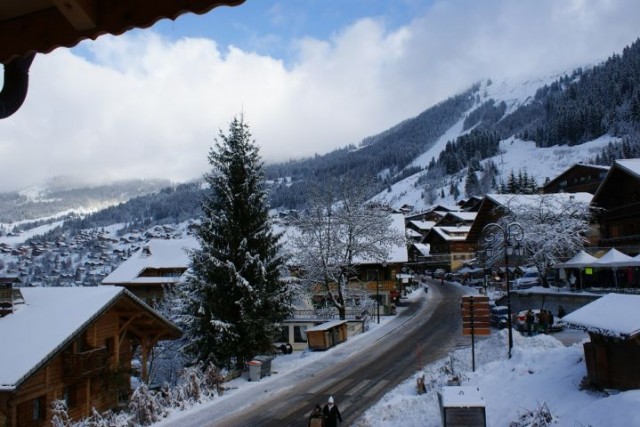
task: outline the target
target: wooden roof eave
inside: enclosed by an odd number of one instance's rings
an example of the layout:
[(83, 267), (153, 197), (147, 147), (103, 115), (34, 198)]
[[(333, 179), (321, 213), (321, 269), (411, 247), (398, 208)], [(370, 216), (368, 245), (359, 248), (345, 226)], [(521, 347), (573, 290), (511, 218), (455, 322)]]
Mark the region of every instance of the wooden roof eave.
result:
[[(127, 329), (135, 331), (136, 335), (147, 335), (160, 336), (159, 340), (170, 339), (179, 339), (182, 335), (182, 331), (175, 325), (165, 318), (159, 313), (129, 291), (125, 289), (125, 294), (128, 298), (127, 302), (133, 306), (137, 306), (136, 313), (142, 315), (132, 323), (132, 327)], [(139, 310), (142, 307), (142, 311)]]
[(186, 13), (204, 14), (219, 6), (238, 6), (246, 0), (155, 0), (151, 2), (144, 0), (110, 1), (104, 0), (22, 0), (18, 2), (14, 0), (0, 0), (0, 39), (6, 41), (0, 45), (0, 60), (3, 64), (32, 52), (47, 53), (59, 47), (73, 47), (81, 41), (88, 39), (94, 40), (98, 37), (105, 34), (119, 35), (134, 28), (148, 28), (161, 19), (167, 18), (173, 20)]

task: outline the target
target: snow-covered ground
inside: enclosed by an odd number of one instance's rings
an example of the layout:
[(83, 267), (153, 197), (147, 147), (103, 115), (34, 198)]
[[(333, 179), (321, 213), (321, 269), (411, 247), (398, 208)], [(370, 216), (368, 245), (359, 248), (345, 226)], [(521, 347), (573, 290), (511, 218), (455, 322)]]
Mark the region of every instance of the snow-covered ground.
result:
[[(581, 342), (589, 337), (581, 331), (567, 330), (556, 334), (527, 337), (513, 331), (514, 344), (511, 360), (507, 356), (507, 331), (494, 331), (490, 337), (477, 340), (475, 348), (476, 371), (471, 370), (471, 347), (455, 351), (448, 358), (427, 366), (396, 388), (390, 391), (375, 405), (368, 410), (354, 425), (358, 427), (390, 426), (441, 426), (437, 393), (450, 377), (451, 368), (461, 378), (462, 384), (478, 388), (484, 399), (488, 426), (531, 426), (535, 425), (580, 426), (640, 426), (640, 414), (636, 409), (640, 403), (640, 390), (621, 392), (610, 390), (603, 392), (581, 390), (580, 385), (586, 373)], [(193, 415), (211, 405), (219, 406), (223, 414), (234, 408), (234, 401), (243, 396), (260, 396), (251, 390), (273, 386), (285, 387), (296, 380), (294, 372), (309, 369), (361, 350), (393, 323), (393, 317), (384, 317), (379, 325), (372, 322), (371, 330), (325, 352), (295, 352), (291, 355), (276, 357), (272, 363), (273, 375), (258, 382), (249, 382), (244, 376), (227, 383), (228, 391), (222, 396), (184, 412), (174, 414), (156, 426), (179, 425), (179, 419), (186, 415)], [(528, 415), (543, 414), (548, 410), (552, 418), (549, 424), (536, 424)], [(427, 392), (419, 395), (416, 390), (416, 379), (424, 374)], [(409, 298), (417, 298), (425, 294), (418, 289)]]

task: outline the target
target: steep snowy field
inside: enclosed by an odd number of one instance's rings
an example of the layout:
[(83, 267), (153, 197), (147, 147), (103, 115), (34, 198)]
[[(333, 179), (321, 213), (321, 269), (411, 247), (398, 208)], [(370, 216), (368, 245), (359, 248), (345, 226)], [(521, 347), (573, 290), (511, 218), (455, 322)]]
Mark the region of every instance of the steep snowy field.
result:
[[(573, 165), (580, 162), (587, 162), (598, 154), (608, 143), (619, 139), (606, 135), (595, 140), (576, 146), (557, 146), (542, 148), (536, 147), (534, 141), (525, 141), (513, 138), (502, 141), (500, 146), (502, 154), (491, 158), (499, 170), (499, 179), (506, 180), (512, 171), (517, 175), (519, 171), (526, 171), (529, 176), (534, 177), (539, 185), (543, 184), (547, 179), (552, 179)], [(430, 205), (426, 197), (423, 197), (424, 189), (416, 184), (419, 174), (415, 174), (393, 185), (390, 192), (384, 191), (376, 196), (375, 200), (383, 201), (394, 207), (399, 207), (405, 204), (414, 205), (416, 210), (426, 209)], [(430, 162), (431, 156), (436, 157), (449, 141), (460, 135), (463, 119), (442, 136), (433, 148), (419, 158), (424, 168)], [(449, 205), (455, 205), (457, 200), (450, 195), (448, 181), (445, 185), (436, 189), (437, 198), (435, 203)], [(458, 174), (457, 182), (460, 198), (464, 198), (464, 185), (466, 173)], [(439, 197), (443, 191), (445, 198)], [(486, 159), (481, 163), (485, 163), (490, 159)]]

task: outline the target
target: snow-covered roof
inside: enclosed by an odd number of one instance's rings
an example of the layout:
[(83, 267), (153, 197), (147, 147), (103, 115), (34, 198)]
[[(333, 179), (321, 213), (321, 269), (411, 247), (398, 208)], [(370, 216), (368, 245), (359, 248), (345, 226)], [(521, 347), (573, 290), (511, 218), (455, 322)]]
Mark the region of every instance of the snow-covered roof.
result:
[(553, 202), (556, 202), (560, 208), (566, 201), (573, 200), (584, 203), (589, 204), (593, 198), (592, 194), (585, 192), (579, 192), (575, 193), (562, 193), (540, 194), (529, 195), (517, 194), (487, 194), (486, 197), (498, 205), (510, 208), (519, 207), (534, 207), (539, 208), (541, 199), (546, 199), (549, 203), (545, 204), (550, 208), (553, 207)]
[(442, 401), (442, 407), (485, 407), (485, 402), (481, 394), (479, 388), (471, 386), (443, 386), (441, 391)]
[(567, 323), (584, 328), (588, 331), (604, 335), (628, 338), (632, 338), (640, 334), (640, 301), (640, 295), (631, 295), (610, 293), (600, 298), (565, 316), (562, 320)]
[(0, 390), (12, 390), (22, 382), (26, 377), (44, 364), (52, 354), (68, 344), (77, 332), (82, 330), (99, 314), (120, 296), (127, 292), (124, 288), (113, 286), (100, 286), (98, 287), (44, 287), (20, 288), (25, 301), (25, 305), (19, 305), (13, 314), (0, 318), (0, 340), (2, 344), (0, 370)]
[(466, 240), (467, 233), (468, 233), (471, 227), (469, 226), (445, 226), (441, 227), (433, 227), (432, 231), (436, 233), (443, 239), (447, 241), (462, 241)]
[(429, 244), (415, 243), (412, 245), (419, 251), (422, 256), (429, 256), (430, 254), (430, 246)]
[(189, 264), (188, 250), (199, 248), (199, 244), (196, 238), (192, 237), (180, 239), (153, 239), (135, 252), (131, 257), (126, 260), (105, 278), (101, 283), (106, 284), (137, 283), (165, 283), (170, 278), (146, 277), (138, 277), (145, 269), (152, 268), (156, 269), (161, 268), (187, 268)]
[(307, 329), (306, 332), (319, 331), (323, 331), (340, 325), (344, 324), (348, 322), (347, 320), (335, 320), (327, 322), (326, 322)]
[(407, 227), (406, 232), (407, 237), (412, 238), (418, 238), (422, 237), (422, 234), (412, 229), (408, 228)]
[(624, 159), (616, 160), (615, 163), (623, 169), (639, 178), (640, 178), (640, 159)]
[[(403, 242), (390, 248), (387, 258), (386, 263), (404, 263), (408, 261), (407, 245)], [(405, 234), (405, 222), (403, 214), (394, 213), (390, 214), (391, 220), (390, 229), (403, 237)], [(359, 257), (354, 257), (354, 263), (359, 264), (379, 264), (379, 261), (368, 259), (363, 259)]]
[(418, 229), (423, 230), (428, 230), (435, 226), (436, 222), (434, 221), (433, 221), (432, 221), (411, 220), (409, 222), (417, 227)]
[(460, 220), (467, 221), (474, 221), (477, 215), (477, 212), (449, 212), (448, 215), (450, 215), (460, 219)]

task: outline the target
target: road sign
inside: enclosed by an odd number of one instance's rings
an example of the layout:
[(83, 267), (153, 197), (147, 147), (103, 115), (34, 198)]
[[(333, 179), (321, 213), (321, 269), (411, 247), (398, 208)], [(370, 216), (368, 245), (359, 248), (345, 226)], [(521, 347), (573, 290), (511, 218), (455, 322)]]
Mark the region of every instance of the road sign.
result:
[(463, 325), (463, 335), (490, 335), (490, 314), (489, 299), (487, 296), (477, 295), (466, 295), (462, 297), (462, 302), (461, 306)]
[(485, 295), (466, 295), (462, 297), (461, 309), (463, 324), (463, 336), (471, 336), (472, 344), (472, 368), (475, 372), (475, 336), (478, 335), (486, 336), (490, 335), (490, 317), (489, 298)]

